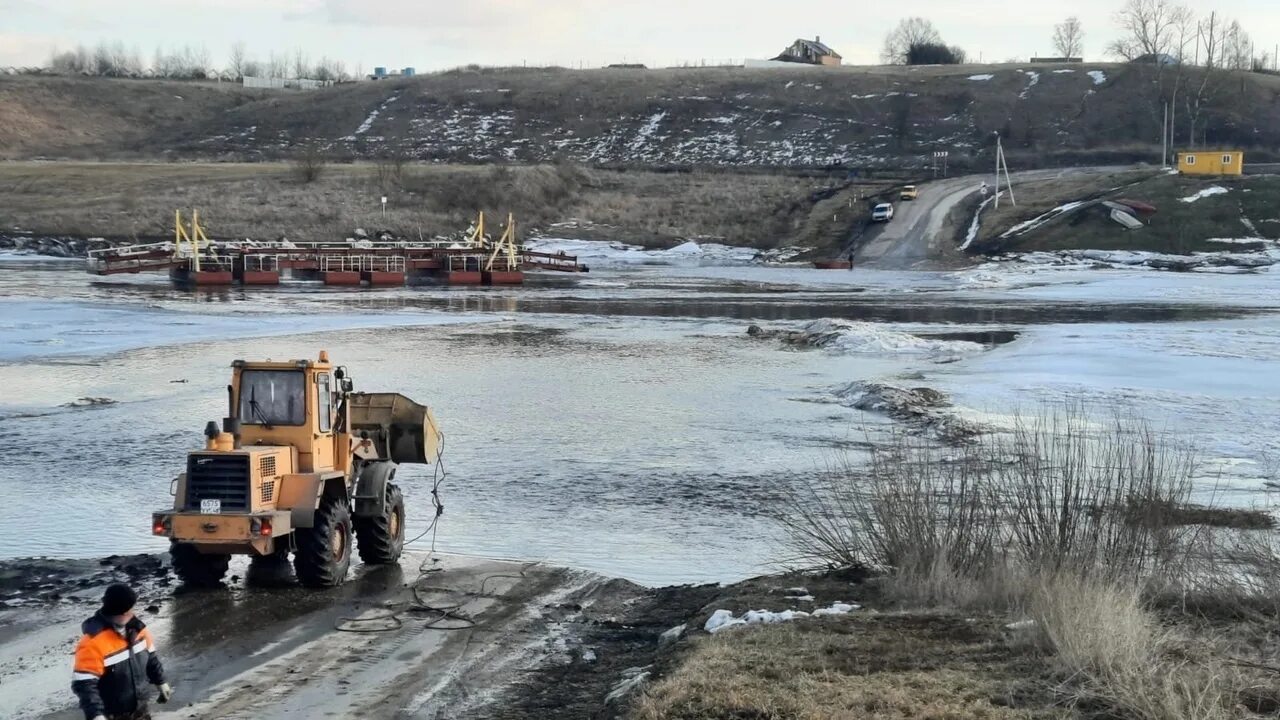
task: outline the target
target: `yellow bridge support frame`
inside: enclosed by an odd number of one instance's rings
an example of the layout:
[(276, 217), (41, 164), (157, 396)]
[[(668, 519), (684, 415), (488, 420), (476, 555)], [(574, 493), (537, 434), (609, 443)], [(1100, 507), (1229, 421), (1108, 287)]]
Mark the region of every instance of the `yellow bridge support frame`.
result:
[(175, 234), (174, 238), (175, 256), (182, 255), (184, 248), (189, 248), (190, 256), (192, 260), (192, 271), (200, 272), (201, 250), (211, 244), (199, 222), (197, 209), (193, 209), (190, 225), (190, 232), (184, 225), (181, 210), (175, 210)]
[(506, 256), (507, 264), (505, 270), (512, 271), (520, 269), (517, 257), (517, 249), (515, 240), (516, 234), (516, 225), (513, 214), (509, 213), (504, 233), (495, 245), (484, 269), (491, 272), (495, 261), (501, 253)]

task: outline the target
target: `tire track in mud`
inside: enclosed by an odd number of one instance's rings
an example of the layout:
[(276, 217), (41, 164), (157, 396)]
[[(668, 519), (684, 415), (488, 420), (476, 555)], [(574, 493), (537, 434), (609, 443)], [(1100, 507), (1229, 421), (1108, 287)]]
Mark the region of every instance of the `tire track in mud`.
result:
[[(183, 709), (155, 714), (157, 718), (207, 718), (221, 720), (253, 720), (359, 716), (369, 720), (460, 717), (467, 708), (481, 706), (524, 669), (538, 662), (558, 620), (557, 606), (604, 581), (594, 574), (557, 568), (530, 567), (508, 562), (470, 560), (447, 568), (433, 586), (420, 592), (424, 602), (443, 606), (460, 605), (459, 612), (476, 620), (476, 627), (448, 630), (431, 627), (438, 616), (407, 611), (399, 613), (399, 626), (385, 631), (346, 633), (334, 629), (277, 652), (263, 652), (262, 660), (217, 683), (201, 700)], [(387, 606), (407, 607), (408, 589), (352, 616), (375, 627), (386, 620)], [(314, 625), (330, 613), (303, 620)]]

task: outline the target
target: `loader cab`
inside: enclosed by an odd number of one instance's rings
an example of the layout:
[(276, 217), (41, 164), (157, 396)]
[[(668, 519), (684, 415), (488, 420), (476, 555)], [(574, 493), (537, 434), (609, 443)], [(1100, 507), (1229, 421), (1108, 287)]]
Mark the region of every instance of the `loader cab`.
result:
[(338, 453), (338, 433), (346, 424), (339, 416), (342, 406), (343, 382), (335, 376), (335, 369), (328, 361), (327, 353), (321, 352), (318, 360), (301, 360), (282, 362), (251, 362), (240, 360), (234, 361), (232, 382), (229, 388), (231, 406), (240, 428), (240, 441), (243, 446), (265, 445), (290, 447), (296, 450), (298, 472), (318, 472), (337, 469), (345, 470), (345, 453)]

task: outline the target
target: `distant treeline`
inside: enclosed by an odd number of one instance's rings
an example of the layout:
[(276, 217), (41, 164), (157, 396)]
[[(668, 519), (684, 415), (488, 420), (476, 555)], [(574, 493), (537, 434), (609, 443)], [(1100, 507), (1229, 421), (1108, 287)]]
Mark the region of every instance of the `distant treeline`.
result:
[(152, 77), (179, 79), (215, 79), (238, 80), (244, 77), (303, 78), (323, 81), (342, 82), (357, 79), (362, 72), (358, 69), (354, 75), (348, 72), (343, 61), (323, 57), (314, 63), (302, 50), (282, 53), (270, 52), (265, 61), (250, 57), (243, 42), (232, 46), (227, 67), (221, 70), (214, 67), (207, 48), (187, 46), (172, 49), (157, 47), (148, 64), (138, 48), (128, 48), (121, 42), (109, 43), (103, 42), (92, 48), (80, 45), (71, 50), (53, 53), (44, 70), (56, 74), (135, 78)]

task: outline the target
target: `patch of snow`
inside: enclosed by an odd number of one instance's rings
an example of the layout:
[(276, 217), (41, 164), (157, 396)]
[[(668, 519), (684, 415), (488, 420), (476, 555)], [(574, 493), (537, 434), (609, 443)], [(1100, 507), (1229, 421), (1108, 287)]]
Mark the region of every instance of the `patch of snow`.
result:
[(811, 595), (806, 594), (804, 595), (788, 595), (783, 598), (789, 600), (801, 602), (814, 602), (816, 598)]
[(827, 608), (821, 608), (816, 610), (812, 613), (814, 617), (841, 615), (847, 614), (856, 610), (860, 609), (860, 605), (839, 602), (835, 602), (833, 605)]
[(994, 74), (977, 74), (977, 75), (968, 76), (968, 80), (973, 81), (988, 81), (994, 78)]
[(1078, 202), (1071, 202), (1057, 207), (1036, 217), (1018, 224), (1011, 228), (1001, 235), (1001, 238), (1006, 238), (1025, 233), (1042, 225), (1052, 219), (1058, 216), (1074, 210), (1084, 205), (1085, 202), (1080, 201)]
[(605, 700), (606, 704), (612, 704), (627, 697), (630, 693), (646, 682), (650, 674), (648, 671), (638, 668), (633, 668), (623, 672), (624, 679), (620, 682), (606, 695)]
[(1028, 77), (1028, 84), (1020, 94), (1019, 99), (1026, 99), (1031, 89), (1038, 84), (1040, 77), (1040, 73), (1035, 71), (1023, 71)]
[(1181, 198), (1180, 201), (1184, 203), (1192, 203), (1204, 198), (1216, 195), (1225, 194), (1229, 192), (1227, 188), (1215, 185), (1204, 189), (1191, 196)]
[(687, 624), (681, 624), (664, 631), (659, 637), (659, 645), (666, 645), (681, 639), (687, 628)]
[(1076, 72), (1072, 69), (1059, 69), (1054, 71), (1053, 70), (1054, 74), (1068, 74)]
[(981, 214), (986, 207), (995, 200), (996, 196), (992, 195), (983, 201), (979, 206), (975, 212), (964, 241), (959, 250), (966, 251), (976, 239), (980, 228), (980, 220)]
[(1270, 243), (1274, 241), (1261, 237), (1247, 237), (1245, 238), (1213, 238), (1205, 240), (1204, 242), (1224, 244), (1247, 244)]
[(1036, 627), (1037, 623), (1034, 619), (1028, 619), (1006, 624), (1003, 628), (1013, 631), (1028, 630)]
[(661, 111), (651, 116), (645, 126), (638, 131), (637, 136), (632, 144), (632, 149), (638, 149), (644, 146), (657, 130), (661, 122), (666, 116), (666, 111)]
[(745, 612), (741, 617), (736, 617), (731, 611), (722, 609), (715, 611), (703, 627), (708, 632), (714, 634), (729, 628), (757, 624), (774, 624), (812, 617), (843, 615), (861, 609), (859, 605), (837, 602), (826, 608), (815, 609), (812, 613), (803, 611), (789, 610), (778, 612), (763, 610), (753, 610)]
[(1100, 70), (1092, 70), (1087, 73), (1092, 79), (1095, 86), (1103, 84), (1107, 81), (1107, 77), (1104, 71)]
[(344, 140), (353, 141), (360, 135), (365, 134), (372, 126), (382, 111), (385, 111), (387, 107), (399, 98), (399, 92), (392, 95), (383, 102), (379, 107), (374, 109), (370, 113), (356, 130), (350, 135), (343, 138)]

